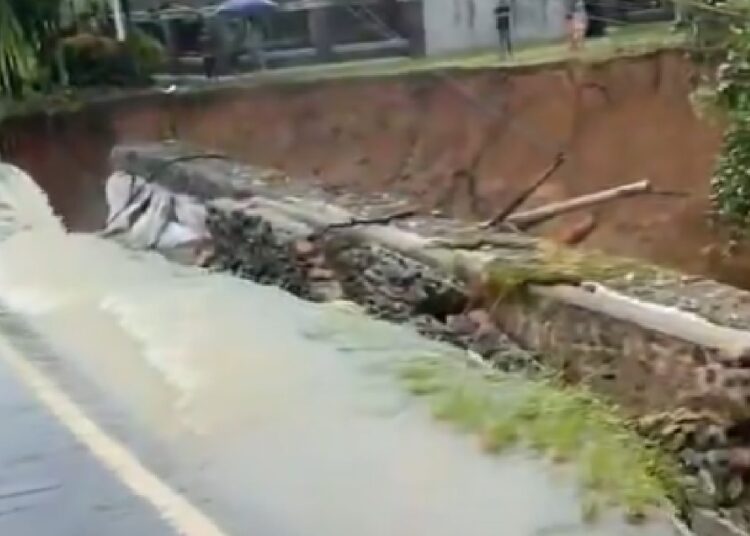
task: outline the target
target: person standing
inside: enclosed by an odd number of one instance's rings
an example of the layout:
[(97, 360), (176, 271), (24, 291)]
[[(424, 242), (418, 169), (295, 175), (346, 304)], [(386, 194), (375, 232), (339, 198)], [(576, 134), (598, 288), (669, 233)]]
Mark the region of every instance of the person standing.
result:
[(568, 27), (568, 31), (570, 47), (573, 52), (581, 49), (585, 38), (588, 24), (588, 17), (584, 0), (567, 0), (566, 13), (566, 20)]
[(496, 25), (499, 36), (501, 49), (503, 50), (504, 54), (511, 55), (512, 51), (511, 21), (513, 0), (498, 0), (498, 6), (494, 9), (494, 13), (496, 20)]
[(672, 29), (675, 31), (682, 29), (687, 26), (688, 20), (687, 7), (684, 2), (684, 0), (673, 0), (673, 8), (674, 14), (673, 25)]
[(214, 49), (214, 43), (211, 37), (209, 23), (203, 18), (199, 37), (199, 41), (202, 54), (202, 63), (205, 77), (209, 79), (214, 78), (216, 74), (216, 52)]
[(264, 47), (264, 42), (265, 38), (261, 22), (258, 18), (250, 17), (246, 21), (246, 39), (248, 51), (256, 67), (262, 70), (266, 70), (266, 61)]

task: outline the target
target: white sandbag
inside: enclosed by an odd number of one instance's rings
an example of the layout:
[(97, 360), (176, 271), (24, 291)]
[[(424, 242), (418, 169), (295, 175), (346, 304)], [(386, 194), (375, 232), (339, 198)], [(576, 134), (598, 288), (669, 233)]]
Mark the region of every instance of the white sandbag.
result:
[(125, 210), (126, 206), (132, 203), (134, 194), (137, 190), (143, 186), (145, 182), (141, 177), (120, 171), (116, 171), (106, 180), (105, 191), (109, 212), (107, 221), (110, 222), (117, 217), (117, 215)]
[(124, 209), (129, 202), (131, 194), (137, 180), (136, 176), (120, 171), (116, 171), (109, 176), (105, 185), (105, 191), (107, 203), (109, 208), (108, 221), (110, 221), (116, 213)]
[(130, 228), (132, 215), (149, 200), (152, 191), (142, 178), (122, 172), (115, 172), (108, 179), (106, 185), (106, 196), (109, 210), (106, 227), (103, 233), (108, 235), (126, 231)]
[(197, 245), (206, 239), (205, 235), (197, 233), (189, 227), (176, 223), (169, 223), (167, 227), (159, 238), (155, 249), (170, 249), (188, 245)]
[(172, 209), (172, 195), (167, 191), (154, 185), (148, 185), (151, 191), (149, 204), (145, 211), (135, 220), (128, 233), (128, 241), (132, 246), (140, 248), (151, 248), (158, 242), (159, 236), (166, 228), (172, 218), (174, 212)]
[(174, 194), (160, 185), (146, 182), (143, 178), (122, 172), (115, 172), (108, 179), (106, 185), (106, 196), (109, 210), (108, 223), (103, 235), (122, 234), (126, 243), (137, 248), (173, 248), (200, 242), (209, 236), (206, 226), (206, 207), (190, 196)]
[(174, 207), (176, 216), (176, 221), (180, 224), (190, 229), (195, 233), (205, 237), (209, 234), (206, 226), (207, 210), (205, 206), (194, 199), (184, 195), (179, 195), (175, 197), (175, 203)]

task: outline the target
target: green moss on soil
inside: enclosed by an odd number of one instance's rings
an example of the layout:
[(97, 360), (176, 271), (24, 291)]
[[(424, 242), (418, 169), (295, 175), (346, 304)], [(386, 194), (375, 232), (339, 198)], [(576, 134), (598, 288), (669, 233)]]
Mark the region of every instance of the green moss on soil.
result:
[(498, 372), (453, 362), (437, 356), (427, 356), (400, 363), (398, 375), (411, 393), (428, 400), (434, 417), (480, 437), (483, 448), (490, 453), (498, 453), (517, 445), (529, 446), (555, 461), (571, 463), (577, 469), (585, 491), (583, 506), (583, 518), (592, 519), (605, 506), (622, 506), (630, 519), (642, 519), (650, 509), (665, 506), (668, 497), (675, 499), (678, 495), (676, 466), (656, 447), (640, 437), (618, 413), (617, 408), (604, 403), (586, 390), (563, 386), (554, 380), (528, 380)]
[(666, 269), (635, 260), (607, 255), (600, 252), (574, 249), (558, 245), (548, 241), (540, 241), (537, 248), (531, 255), (527, 253), (519, 256), (498, 255), (485, 269), (488, 290), (491, 295), (500, 298), (510, 297), (522, 291), (529, 284), (545, 285), (566, 283), (575, 284), (585, 281), (607, 283), (617, 287), (627, 286), (628, 283), (642, 283), (650, 281), (662, 280), (666, 277), (675, 278), (675, 274)]
[(79, 110), (83, 105), (83, 101), (77, 93), (70, 91), (51, 94), (44, 94), (38, 93), (29, 95), (22, 100), (12, 100), (0, 97), (0, 123), (9, 118), (30, 115), (43, 112), (49, 114), (71, 112)]

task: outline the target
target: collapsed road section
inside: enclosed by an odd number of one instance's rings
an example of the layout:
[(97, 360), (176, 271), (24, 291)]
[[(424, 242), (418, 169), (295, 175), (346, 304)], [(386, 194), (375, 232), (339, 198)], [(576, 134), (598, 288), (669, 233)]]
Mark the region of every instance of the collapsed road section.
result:
[[(65, 392), (68, 399), (135, 456), (154, 477), (146, 487), (172, 490), (220, 532), (229, 534), (440, 535), (507, 533), (523, 535), (562, 532), (590, 535), (648, 536), (673, 533), (674, 506), (667, 500), (669, 478), (653, 468), (669, 469), (637, 435), (625, 428), (612, 410), (585, 393), (562, 390), (551, 381), (534, 381), (490, 369), (455, 348), (417, 336), (412, 330), (368, 318), (353, 304), (314, 304), (275, 287), (220, 273), (169, 262), (154, 252), (134, 251), (102, 237), (67, 232), (53, 216), (41, 191), (18, 169), (0, 165), (0, 237), (0, 295), (8, 310), (0, 325), (3, 337), (18, 350), (11, 359), (4, 350), (0, 358)], [(546, 452), (554, 447), (558, 466), (528, 454), (521, 440)], [(140, 203), (131, 220), (146, 235), (150, 203)], [(153, 504), (164, 518), (174, 520), (169, 501)], [(192, 211), (168, 211), (170, 223), (186, 224), (174, 216)], [(179, 532), (204, 536), (206, 532), (183, 525)], [(93, 451), (90, 432), (81, 435), (83, 445)]]
[[(565, 384), (584, 386), (618, 404), (642, 434), (658, 441), (678, 459), (686, 474), (680, 487), (687, 493), (687, 503), (717, 510), (741, 525), (746, 523), (743, 506), (750, 440), (745, 431), (750, 398), (747, 356), (750, 345), (750, 313), (744, 305), (747, 293), (717, 283), (630, 260), (567, 249), (523, 235), (490, 232), (447, 219), (417, 215), (404, 199), (331, 194), (308, 183), (296, 182), (273, 170), (258, 169), (214, 156), (201, 159), (201, 152), (170, 144), (120, 147), (113, 154), (114, 166), (151, 188), (165, 188), (178, 198), (206, 208), (204, 237), (191, 241), (196, 255), (189, 261), (283, 288), (314, 301), (352, 300), (378, 318), (412, 324), (423, 334), (469, 349), (500, 369), (561, 376)], [(149, 205), (134, 203), (134, 227), (163, 229), (168, 222), (185, 224), (178, 210), (149, 214)], [(706, 510), (693, 510), (696, 523), (705, 522)], [(165, 242), (172, 254), (184, 249)], [(121, 238), (132, 241), (132, 231)]]

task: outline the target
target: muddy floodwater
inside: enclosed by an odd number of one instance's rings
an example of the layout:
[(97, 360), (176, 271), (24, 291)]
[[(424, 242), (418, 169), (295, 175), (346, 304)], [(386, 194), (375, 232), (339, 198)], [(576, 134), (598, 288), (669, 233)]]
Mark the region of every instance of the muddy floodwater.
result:
[[(230, 534), (329, 536), (582, 535), (672, 534), (667, 525), (627, 526), (616, 513), (591, 526), (582, 522), (579, 487), (569, 473), (521, 451), (494, 458), (483, 454), (473, 439), (433, 420), (425, 406), (402, 390), (389, 365), (395, 360), (432, 352), (459, 360), (454, 351), (422, 339), (403, 329), (370, 320), (346, 305), (312, 305), (274, 288), (169, 263), (155, 254), (134, 252), (93, 235), (68, 234), (51, 214), (43, 194), (34, 185), (0, 167), (0, 196), (6, 204), (0, 214), (0, 302), (46, 343), (59, 366), (94, 385), (96, 395), (76, 393), (75, 382), (63, 383), (86, 410), (105, 403), (111, 409), (108, 425), (117, 430), (119, 418), (135, 424), (130, 432), (120, 430), (120, 439), (136, 450), (149, 439), (161, 445), (161, 459), (141, 455), (145, 464), (178, 487)], [(49, 365), (52, 355), (28, 355), (41, 366)], [(12, 327), (6, 324), (0, 332), (12, 337)]]

